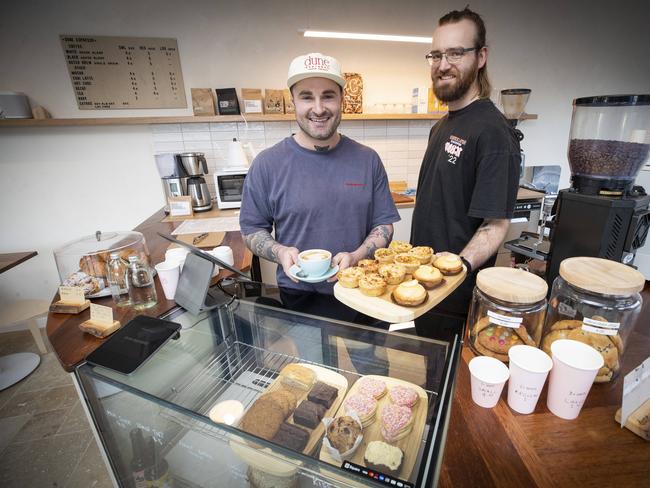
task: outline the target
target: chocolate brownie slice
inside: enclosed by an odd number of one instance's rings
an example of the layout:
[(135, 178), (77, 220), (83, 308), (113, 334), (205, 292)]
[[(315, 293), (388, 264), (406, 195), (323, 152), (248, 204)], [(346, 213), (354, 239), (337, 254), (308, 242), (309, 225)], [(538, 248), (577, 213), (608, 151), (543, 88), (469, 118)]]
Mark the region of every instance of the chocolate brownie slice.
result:
[(285, 447), (301, 452), (305, 447), (309, 438), (309, 434), (306, 430), (291, 424), (285, 422), (280, 427), (277, 433), (272, 440), (274, 442)]
[(323, 406), (327, 409), (330, 408), (334, 401), (338, 395), (338, 390), (335, 388), (325, 383), (318, 381), (313, 387), (310, 392), (308, 396), (308, 400), (315, 403), (319, 404)]
[(305, 426), (311, 429), (316, 427), (325, 414), (326, 408), (322, 405), (305, 400), (297, 407), (293, 414), (294, 423)]

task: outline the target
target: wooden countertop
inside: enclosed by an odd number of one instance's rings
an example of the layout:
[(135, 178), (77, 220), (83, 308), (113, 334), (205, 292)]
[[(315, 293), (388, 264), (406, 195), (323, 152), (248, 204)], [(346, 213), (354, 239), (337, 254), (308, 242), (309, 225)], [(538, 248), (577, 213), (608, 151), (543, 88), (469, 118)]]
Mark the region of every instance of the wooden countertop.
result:
[(464, 346), (457, 376), (446, 445), (439, 482), (440, 487), (585, 487), (647, 487), (650, 479), (650, 444), (615, 422), (614, 415), (621, 404), (624, 375), (640, 364), (650, 353), (650, 287), (646, 284), (642, 312), (628, 341), (619, 377), (611, 383), (594, 384), (577, 419), (568, 421), (555, 416), (546, 407), (546, 386), (533, 414), (527, 415), (518, 414), (507, 406), (507, 383), (499, 403), (493, 410), (479, 407), (472, 402), (468, 364), (474, 354)]
[[(78, 315), (49, 313), (46, 326), (47, 336), (62, 366), (69, 373), (104, 341), (82, 332), (77, 326), (82, 322), (89, 319), (90, 313), (88, 309)], [(160, 222), (166, 216), (161, 209), (134, 229), (144, 234), (152, 263), (157, 263), (164, 260), (164, 254), (170, 243), (156, 234), (159, 232), (169, 234), (183, 221), (173, 222)], [(158, 277), (155, 282), (158, 299), (156, 306), (146, 310), (137, 312), (129, 308), (123, 308), (113, 307), (115, 319), (120, 321), (124, 325), (137, 315), (142, 314), (153, 316), (160, 316), (176, 306), (174, 300), (166, 300)], [(226, 232), (222, 245), (230, 246), (233, 250), (235, 267), (242, 270), (248, 270), (252, 262), (252, 253), (246, 248), (239, 232)], [(95, 303), (108, 306), (113, 306), (113, 299), (109, 296), (91, 300)], [(222, 270), (216, 279), (220, 279), (232, 275), (231, 272)], [(53, 302), (58, 300), (58, 293), (53, 297)]]
[(0, 254), (0, 274), (5, 272), (23, 262), (28, 260), (37, 255), (37, 251), (27, 251), (29, 252), (5, 253)]

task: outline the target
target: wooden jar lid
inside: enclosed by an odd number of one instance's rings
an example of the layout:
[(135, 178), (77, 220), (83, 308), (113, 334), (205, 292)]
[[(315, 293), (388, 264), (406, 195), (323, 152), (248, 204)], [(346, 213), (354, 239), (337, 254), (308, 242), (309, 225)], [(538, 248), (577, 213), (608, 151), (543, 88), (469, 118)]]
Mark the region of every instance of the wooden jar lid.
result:
[(560, 276), (570, 284), (582, 289), (596, 293), (615, 296), (628, 296), (639, 292), (643, 289), (645, 282), (644, 276), (638, 271), (624, 264), (606, 259), (591, 257), (574, 257), (563, 260), (560, 265), (559, 272)]
[(537, 302), (545, 298), (548, 290), (548, 285), (542, 278), (538, 276), (519, 268), (501, 267), (493, 267), (481, 270), (477, 275), (476, 282), (476, 286), (483, 292), (489, 296), (502, 301), (521, 304), (529, 304)]

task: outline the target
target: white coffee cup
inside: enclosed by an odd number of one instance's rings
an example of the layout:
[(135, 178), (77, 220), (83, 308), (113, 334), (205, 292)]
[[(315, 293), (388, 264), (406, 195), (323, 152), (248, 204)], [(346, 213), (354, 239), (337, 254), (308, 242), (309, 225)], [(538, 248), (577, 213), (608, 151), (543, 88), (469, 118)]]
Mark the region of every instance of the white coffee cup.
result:
[(561, 418), (569, 420), (575, 419), (579, 414), (599, 370), (603, 366), (604, 362), (602, 355), (593, 347), (578, 341), (566, 339), (558, 339), (551, 344), (551, 349), (553, 365), (550, 376), (547, 400), (547, 406), (552, 413)]
[(508, 384), (508, 405), (516, 412), (526, 414), (533, 412), (535, 408), (549, 372), (553, 366), (553, 361), (543, 350), (527, 345), (515, 345), (508, 350), (510, 378)]
[(492, 408), (497, 404), (505, 383), (509, 377), (509, 371), (507, 366), (497, 359), (487, 356), (480, 356), (472, 359), (469, 363), (469, 368), (471, 375), (471, 388), (472, 400), (478, 405), (485, 408)]
[(165, 253), (165, 260), (170, 262), (175, 261), (179, 263), (181, 271), (183, 267), (186, 257), (190, 252), (190, 250), (184, 247), (178, 247), (174, 248), (167, 249)]
[(180, 264), (177, 260), (164, 261), (154, 266), (156, 270), (164, 292), (165, 298), (172, 301), (174, 298), (180, 275)]
[(228, 246), (219, 246), (208, 252), (221, 261), (231, 266), (235, 265), (234, 264), (234, 257), (232, 249)]
[(323, 275), (329, 270), (331, 263), (332, 255), (329, 251), (322, 249), (309, 249), (301, 252), (298, 256), (298, 265), (304, 273), (305, 272), (308, 276), (317, 277)]

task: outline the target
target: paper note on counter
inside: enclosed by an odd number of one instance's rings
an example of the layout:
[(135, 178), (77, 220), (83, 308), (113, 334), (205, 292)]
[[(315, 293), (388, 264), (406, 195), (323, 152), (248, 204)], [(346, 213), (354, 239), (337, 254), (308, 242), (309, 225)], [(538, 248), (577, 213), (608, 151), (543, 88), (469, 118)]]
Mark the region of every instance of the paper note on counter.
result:
[(173, 231), (171, 235), (195, 234), (202, 233), (217, 232), (240, 231), (239, 220), (239, 216), (234, 217), (212, 218), (190, 220), (186, 220)]

